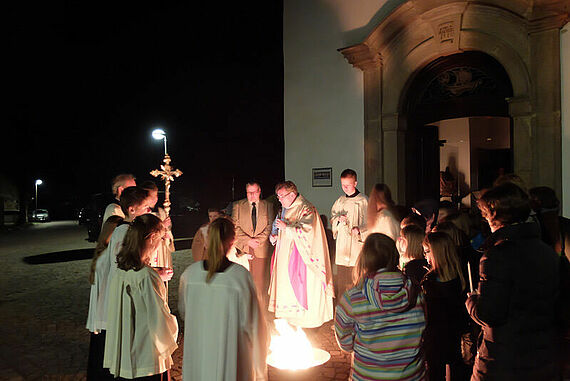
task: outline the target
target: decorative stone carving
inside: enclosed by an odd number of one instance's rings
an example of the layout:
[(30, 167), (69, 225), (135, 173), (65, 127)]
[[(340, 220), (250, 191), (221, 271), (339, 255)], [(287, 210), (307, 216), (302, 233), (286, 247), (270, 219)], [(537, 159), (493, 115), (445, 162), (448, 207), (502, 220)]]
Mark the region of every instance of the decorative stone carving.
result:
[(491, 92), (497, 87), (494, 79), (479, 69), (471, 67), (458, 67), (446, 71), (434, 78), (427, 88), (420, 101), (421, 104), (426, 104), (438, 102), (453, 98), (465, 96), (476, 95), (482, 91)]
[(537, 33), (553, 29), (559, 29), (563, 27), (569, 20), (568, 14), (559, 14), (530, 21), (528, 26), (529, 34)]
[(371, 50), (367, 44), (364, 43), (345, 48), (339, 49), (337, 50), (342, 53), (349, 63), (358, 68), (364, 71), (380, 67), (382, 62), (381, 56)]
[(441, 52), (447, 52), (445, 51), (453, 52), (459, 50), (459, 40), (461, 24), (461, 14), (457, 14), (449, 18), (436, 20), (432, 24), (434, 31), (434, 36), (439, 45), (438, 45)]

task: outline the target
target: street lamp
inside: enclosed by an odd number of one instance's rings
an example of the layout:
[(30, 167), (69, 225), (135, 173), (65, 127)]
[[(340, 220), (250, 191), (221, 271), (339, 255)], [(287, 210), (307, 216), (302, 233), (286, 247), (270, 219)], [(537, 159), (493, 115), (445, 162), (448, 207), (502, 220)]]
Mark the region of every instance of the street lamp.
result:
[(182, 171), (178, 170), (179, 169), (174, 170), (171, 165), (171, 159), (167, 152), (167, 145), (166, 134), (164, 130), (160, 129), (156, 129), (152, 131), (152, 137), (156, 140), (163, 139), (164, 143), (164, 147), (165, 155), (163, 161), (164, 164), (160, 166), (160, 170), (156, 169), (151, 171), (150, 174), (155, 177), (160, 177), (164, 181), (165, 185), (165, 192), (164, 209), (168, 217), (171, 203), (170, 200), (170, 190), (171, 182), (175, 180), (173, 179), (182, 175)]
[(41, 179), (37, 179), (35, 182), (35, 206), (36, 211), (38, 207), (38, 185), (42, 185), (43, 181)]
[(159, 140), (163, 139), (164, 143), (164, 151), (166, 156), (167, 154), (167, 141), (166, 134), (164, 130), (158, 128), (152, 131), (152, 136), (155, 140)]

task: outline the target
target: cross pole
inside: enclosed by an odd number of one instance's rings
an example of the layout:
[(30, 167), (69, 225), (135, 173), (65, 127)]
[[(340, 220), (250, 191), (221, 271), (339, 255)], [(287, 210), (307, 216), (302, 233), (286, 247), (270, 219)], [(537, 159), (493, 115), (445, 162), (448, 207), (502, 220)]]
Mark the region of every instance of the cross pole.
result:
[(174, 181), (174, 177), (179, 177), (184, 173), (178, 169), (174, 170), (170, 164), (171, 160), (170, 155), (166, 154), (163, 160), (164, 164), (160, 166), (161, 170), (155, 169), (150, 172), (151, 175), (155, 177), (161, 177), (165, 184), (165, 199), (163, 205), (167, 216), (169, 215), (171, 202), (170, 201), (170, 186), (171, 181)]

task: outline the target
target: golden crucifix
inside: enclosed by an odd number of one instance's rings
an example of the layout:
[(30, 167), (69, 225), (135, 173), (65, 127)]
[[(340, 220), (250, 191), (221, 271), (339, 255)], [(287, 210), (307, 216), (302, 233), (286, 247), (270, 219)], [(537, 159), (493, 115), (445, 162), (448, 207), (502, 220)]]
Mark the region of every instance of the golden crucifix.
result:
[(184, 173), (178, 169), (174, 170), (170, 164), (171, 160), (170, 155), (166, 154), (163, 160), (164, 164), (160, 166), (161, 170), (155, 169), (150, 172), (151, 175), (155, 177), (160, 177), (165, 183), (165, 198), (163, 206), (168, 217), (169, 214), (171, 204), (170, 199), (170, 185), (171, 181), (174, 181), (174, 177), (179, 177)]

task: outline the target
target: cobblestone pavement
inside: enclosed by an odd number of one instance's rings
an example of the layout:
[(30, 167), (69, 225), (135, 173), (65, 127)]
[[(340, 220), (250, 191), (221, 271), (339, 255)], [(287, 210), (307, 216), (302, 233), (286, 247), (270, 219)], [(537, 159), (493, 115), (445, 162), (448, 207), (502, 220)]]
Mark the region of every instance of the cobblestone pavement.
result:
[[(0, 279), (0, 370), (1, 380), (82, 380), (86, 378), (85, 373), (89, 341), (89, 334), (85, 327), (90, 286), (87, 279), (90, 263), (89, 257), (95, 244), (85, 242), (86, 231), (75, 222), (69, 221), (34, 225), (25, 229), (0, 233), (0, 259), (3, 269)], [(350, 366), (350, 357), (338, 350), (330, 322), (319, 328), (308, 330), (307, 335), (314, 346), (324, 349), (331, 353), (331, 361), (309, 372), (298, 372), (292, 375), (282, 374), (276, 369), (269, 368), (269, 380), (297, 379), (326, 380), (347, 380)], [(174, 275), (169, 288), (169, 304), (174, 314), (177, 314), (177, 293), (179, 278), (185, 268), (192, 263), (190, 250), (181, 250), (173, 253)], [(172, 380), (181, 380), (183, 345), (183, 332), (181, 327), (178, 350), (174, 354), (175, 365), (172, 371)]]

